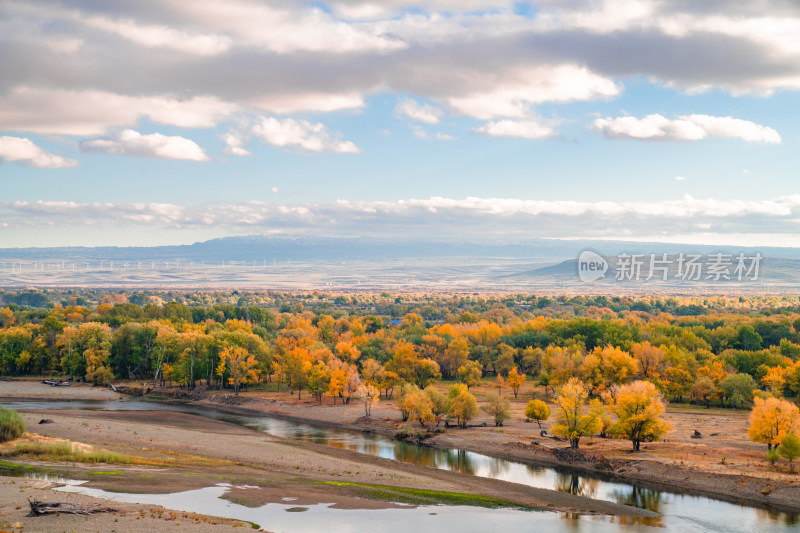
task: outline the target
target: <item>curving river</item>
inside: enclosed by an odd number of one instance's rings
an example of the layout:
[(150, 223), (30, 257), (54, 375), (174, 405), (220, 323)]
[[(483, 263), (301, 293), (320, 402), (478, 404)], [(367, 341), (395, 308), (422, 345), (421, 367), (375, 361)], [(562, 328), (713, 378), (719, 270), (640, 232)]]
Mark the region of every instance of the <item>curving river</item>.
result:
[(323, 524), (327, 531), (361, 531), (374, 529), (375, 519), (380, 521), (382, 531), (408, 531), (418, 527), (430, 530), (434, 519), (441, 532), (532, 530), (538, 531), (617, 532), (639, 532), (674, 531), (727, 533), (800, 531), (800, 516), (792, 514), (730, 503), (711, 498), (654, 490), (559, 469), (535, 466), (456, 449), (442, 449), (403, 443), (384, 436), (286, 421), (266, 416), (234, 415), (196, 406), (132, 399), (123, 401), (96, 402), (80, 401), (6, 402), (4, 406), (16, 409), (167, 410), (205, 416), (285, 438), (318, 443), (385, 458), (580, 495), (648, 509), (659, 513), (661, 517), (648, 519), (576, 517), (561, 513), (482, 509), (444, 506), (378, 510), (350, 510), (332, 509), (326, 505), (309, 506), (302, 512), (289, 512), (291, 505), (270, 504), (254, 509), (237, 505), (221, 498), (228, 489), (223, 485), (168, 495), (118, 494), (76, 485), (67, 485), (63, 490), (136, 503), (155, 503), (169, 508), (246, 520), (276, 531), (318, 531)]

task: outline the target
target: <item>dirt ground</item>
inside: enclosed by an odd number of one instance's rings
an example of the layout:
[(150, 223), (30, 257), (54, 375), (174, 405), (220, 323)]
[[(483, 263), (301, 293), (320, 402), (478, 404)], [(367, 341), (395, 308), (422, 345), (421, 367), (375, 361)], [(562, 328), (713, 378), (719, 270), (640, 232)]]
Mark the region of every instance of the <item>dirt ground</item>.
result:
[(89, 384), (76, 382), (69, 386), (63, 385), (55, 387), (43, 384), (41, 380), (11, 381), (2, 380), (0, 384), (0, 398), (18, 399), (53, 400), (85, 400), (108, 401), (122, 399), (122, 395), (106, 387), (95, 387)]
[[(683, 492), (694, 492), (732, 500), (744, 500), (794, 511), (800, 510), (800, 474), (791, 472), (785, 459), (773, 467), (765, 460), (766, 446), (748, 439), (749, 411), (713, 408), (684, 404), (668, 404), (666, 419), (671, 429), (661, 442), (642, 443), (640, 453), (632, 454), (630, 441), (599, 438), (583, 438), (580, 445), (584, 452), (610, 460), (614, 466), (613, 474), (623, 480), (649, 483), (656, 487)], [(452, 429), (427, 441), (431, 445), (469, 450), (498, 457), (522, 461), (567, 466), (578, 469), (595, 470), (590, 464), (564, 464), (555, 459), (548, 448), (531, 444), (535, 442), (559, 448), (565, 444), (541, 436), (539, 431), (549, 429), (557, 409), (551, 404), (553, 415), (540, 428), (536, 422), (526, 423), (524, 413), (527, 402), (534, 398), (545, 399), (543, 389), (525, 384), (515, 399), (512, 390), (502, 389), (502, 395), (510, 400), (512, 418), (498, 429), (489, 415), (481, 411), (472, 424), (486, 423), (488, 427)], [(366, 427), (392, 434), (403, 426), (418, 427), (418, 424), (403, 424), (394, 400), (383, 400), (372, 408), (372, 417), (365, 420), (363, 404), (354, 400), (350, 405), (333, 404), (333, 398), (325, 397), (322, 406), (307, 396), (300, 400), (286, 392), (267, 392), (262, 390), (244, 392), (242, 407), (293, 418), (360, 428)], [(496, 386), (485, 383), (471, 389), (482, 406), (488, 394), (497, 392)], [(441, 383), (436, 386), (445, 393), (451, 384)], [(702, 438), (693, 438), (695, 430), (701, 434)]]
[[(88, 481), (87, 486), (125, 492), (168, 493), (209, 486), (221, 482), (254, 487), (235, 494), (238, 499), (261, 505), (291, 497), (305, 505), (325, 502), (344, 508), (374, 508), (394, 505), (382, 499), (374, 500), (364, 488), (321, 485), (318, 481), (329, 481), (411, 488), (481, 495), (532, 508), (573, 513), (648, 516), (648, 511), (564, 493), (460, 474), (361, 454), (320, 444), (291, 441), (200, 416), (167, 411), (99, 411), (72, 409), (55, 411), (26, 410), (21, 412), (33, 440), (61, 439), (84, 444), (92, 449), (126, 454), (135, 459), (133, 464), (92, 464), (53, 462), (20, 458), (0, 459), (58, 472), (68, 478)], [(28, 495), (54, 497), (43, 482), (0, 477), (0, 530), (18, 530), (12, 526), (21, 524), (29, 531), (63, 531), (73, 529), (83, 531), (130, 531), (141, 526), (144, 516), (137, 512), (143, 508), (149, 520), (188, 523), (193, 522), (206, 528), (194, 531), (223, 531), (235, 524), (206, 517), (199, 518), (163, 516), (163, 509), (152, 516), (148, 506), (124, 506), (123, 512), (112, 515), (93, 515), (87, 518), (65, 517), (63, 521), (53, 519), (53, 529), (46, 523), (53, 518), (25, 518)], [(40, 397), (38, 383), (15, 388), (16, 399)], [(357, 405), (312, 409), (333, 414), (348, 411), (357, 419)], [(0, 454), (18, 444), (13, 442), (0, 445)], [(0, 396), (9, 399), (11, 388), (1, 388)], [(304, 405), (289, 403), (287, 409), (303, 410)], [(270, 405), (269, 398), (248, 403)], [(50, 419), (52, 423), (38, 424), (42, 418)], [(91, 395), (95, 391), (87, 387), (84, 393)], [(390, 410), (389, 401), (381, 409)], [(71, 392), (70, 398), (77, 399), (76, 392)]]

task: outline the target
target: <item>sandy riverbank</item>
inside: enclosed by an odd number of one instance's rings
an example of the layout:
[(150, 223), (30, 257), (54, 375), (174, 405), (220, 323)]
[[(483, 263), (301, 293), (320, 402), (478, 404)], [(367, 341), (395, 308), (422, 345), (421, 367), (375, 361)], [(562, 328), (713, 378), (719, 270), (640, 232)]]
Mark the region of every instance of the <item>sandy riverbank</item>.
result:
[[(745, 411), (697, 408), (685, 405), (670, 406), (666, 417), (672, 429), (663, 441), (643, 444), (641, 453), (631, 454), (629, 442), (609, 439), (582, 439), (581, 449), (587, 454), (601, 459), (599, 469), (595, 462), (565, 462), (556, 458), (550, 448), (531, 444), (538, 441), (546, 446), (563, 447), (564, 444), (541, 437), (538, 424), (524, 422), (523, 409), (530, 397), (514, 399), (507, 393), (512, 402), (512, 419), (497, 429), (487, 415), (482, 414), (475, 422), (488, 422), (486, 428), (451, 429), (426, 441), (429, 445), (445, 448), (456, 448), (526, 463), (569, 468), (580, 471), (601, 473), (626, 482), (639, 484), (661, 490), (709, 496), (737, 503), (742, 502), (800, 513), (800, 475), (772, 467), (765, 461), (763, 445), (749, 441), (746, 433), (749, 412)], [(383, 401), (373, 408), (372, 417), (364, 418), (361, 404), (332, 405), (328, 399), (322, 406), (310, 399), (299, 400), (284, 393), (244, 393), (241, 407), (292, 420), (357, 429), (367, 429), (393, 436), (402, 426), (418, 427), (401, 423), (398, 411), (393, 401)], [(690, 437), (696, 429), (704, 436), (700, 440)], [(211, 398), (200, 402), (215, 405)], [(549, 423), (542, 423), (544, 429), (549, 428)]]
[[(95, 465), (48, 463), (22, 458), (11, 459), (37, 467), (48, 467), (71, 478), (89, 480), (88, 486), (113, 490), (168, 493), (209, 486), (221, 482), (256, 487), (237, 494), (237, 498), (260, 505), (293, 497), (304, 505), (323, 502), (346, 508), (371, 508), (392, 506), (391, 500), (405, 501), (402, 495), (391, 493), (391, 487), (404, 487), (429, 491), (433, 494), (450, 493), (477, 495), (531, 508), (570, 513), (645, 517), (653, 514), (644, 510), (559, 492), (455, 473), (361, 454), (324, 445), (286, 440), (204, 417), (165, 411), (92, 411), (71, 409), (59, 411), (26, 411), (22, 413), (30, 430), (49, 438), (64, 439), (139, 458), (147, 464), (125, 465)], [(27, 500), (14, 494), (11, 517), (18, 518)], [(29, 398), (38, 388), (32, 385), (19, 389), (19, 398)], [(379, 496), (362, 485), (376, 485), (387, 487)], [(425, 496), (419, 503), (436, 503), (436, 496)], [(337, 486), (320, 483), (334, 481), (354, 484), (349, 486)], [(40, 425), (38, 421), (45, 417), (54, 422)], [(2, 389), (0, 396), (8, 397), (10, 389)], [(38, 518), (21, 519), (25, 525)], [(98, 515), (100, 523), (108, 518)], [(114, 473), (96, 475), (98, 471)]]

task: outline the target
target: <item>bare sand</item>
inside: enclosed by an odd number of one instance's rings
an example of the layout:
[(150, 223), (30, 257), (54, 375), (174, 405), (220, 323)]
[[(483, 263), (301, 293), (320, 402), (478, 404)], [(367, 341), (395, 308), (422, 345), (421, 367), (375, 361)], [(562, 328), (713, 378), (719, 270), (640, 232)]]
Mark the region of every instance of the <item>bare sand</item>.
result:
[[(131, 456), (140, 464), (95, 465), (80, 463), (46, 462), (20, 457), (1, 459), (59, 472), (67, 477), (87, 481), (87, 485), (113, 491), (167, 493), (208, 486), (222, 482), (254, 488), (234, 490), (234, 498), (258, 505), (295, 497), (300, 504), (331, 503), (343, 508), (381, 508), (395, 505), (385, 497), (377, 498), (362, 485), (410, 488), (479, 495), (525, 507), (569, 513), (642, 517), (654, 516), (649, 511), (564, 493), (462, 474), (365, 455), (324, 445), (287, 440), (205, 417), (166, 411), (96, 411), (73, 409), (54, 411), (21, 411), (29, 430), (42, 438), (61, 439)], [(152, 506), (124, 506), (120, 513), (82, 517), (47, 517), (25, 518), (28, 496), (55, 498), (54, 493), (35, 481), (0, 477), (1, 524), (7, 528), (20, 523), (29, 531), (131, 531), (142, 527), (141, 509), (154, 524), (167, 519), (173, 523), (195, 523), (194, 531), (221, 531), (236, 525), (231, 521), (216, 521), (212, 518), (163, 515), (164, 511), (151, 516)], [(2, 389), (0, 397), (41, 398), (39, 384), (29, 383)], [(355, 415), (360, 406), (354, 405), (314, 409), (315, 413), (347, 411)], [(86, 387), (82, 399), (96, 399), (98, 390)], [(249, 407), (274, 403), (266, 399), (248, 403)], [(350, 487), (322, 484), (330, 481), (353, 483)], [(14, 446), (13, 442), (0, 445), (0, 454)], [(375, 419), (376, 423), (392, 426), (392, 421)], [(81, 396), (76, 392), (67, 392), (72, 400)], [(37, 424), (43, 418), (51, 419), (53, 423)], [(64, 386), (57, 391), (80, 391)], [(23, 493), (13, 487), (23, 482)], [(291, 410), (304, 408), (290, 402)]]
[[(541, 436), (539, 431), (549, 429), (550, 423), (544, 421), (541, 428), (535, 423), (525, 423), (524, 408), (533, 396), (543, 398), (543, 390), (527, 385), (515, 399), (510, 389), (502, 392), (511, 402), (512, 419), (497, 429), (489, 415), (481, 413), (473, 423), (486, 423), (487, 427), (449, 430), (426, 441), (430, 445), (445, 448), (458, 448), (526, 463), (568, 467), (579, 471), (602, 472), (627, 482), (643, 483), (653, 488), (710, 496), (735, 502), (744, 501), (794, 512), (800, 511), (800, 475), (789, 471), (785, 463), (773, 468), (765, 459), (766, 446), (748, 440), (749, 410), (713, 409), (684, 404), (669, 404), (666, 417), (671, 429), (664, 440), (642, 444), (640, 453), (632, 454), (630, 441), (585, 437), (581, 442), (581, 451), (601, 459), (602, 469), (592, 462), (564, 462), (556, 458), (549, 447), (564, 447), (565, 444)], [(327, 396), (321, 405), (309, 398), (298, 399), (286, 393), (251, 391), (243, 394), (242, 407), (281, 417), (320, 424), (374, 430), (391, 436), (403, 427), (419, 428), (417, 424), (402, 423), (394, 400), (384, 400), (374, 407), (370, 418), (364, 418), (363, 405), (354, 401), (350, 405), (334, 404)], [(482, 405), (484, 397), (497, 389), (485, 384), (472, 389)], [(695, 429), (703, 435), (701, 439), (692, 438)], [(217, 400), (212, 398), (203, 401), (213, 406)], [(442, 391), (446, 391), (446, 384), (439, 384)]]
[(16, 380), (12, 381), (2, 380), (0, 384), (0, 403), (3, 399), (16, 400), (24, 399), (37, 400), (84, 400), (107, 401), (118, 400), (124, 398), (122, 394), (115, 392), (107, 387), (95, 387), (90, 384), (74, 382), (70, 385), (63, 385), (54, 387), (43, 383), (39, 380)]

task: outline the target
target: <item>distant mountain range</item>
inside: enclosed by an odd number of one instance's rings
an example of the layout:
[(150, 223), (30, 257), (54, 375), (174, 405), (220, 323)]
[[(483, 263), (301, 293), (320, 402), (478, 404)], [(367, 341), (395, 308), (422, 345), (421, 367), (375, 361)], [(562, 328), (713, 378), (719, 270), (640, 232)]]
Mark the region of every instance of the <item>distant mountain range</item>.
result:
[[(682, 294), (741, 292), (750, 294), (793, 293), (800, 291), (800, 249), (703, 246), (615, 241), (519, 240), (474, 241), (456, 240), (417, 240), (399, 236), (395, 239), (277, 235), (221, 238), (183, 246), (122, 247), (0, 248), (0, 288), (73, 286), (131, 288), (211, 288), (228, 287), (261, 289), (392, 290), (426, 291), (447, 290), (526, 291), (544, 293), (637, 293)], [(697, 279), (682, 278), (674, 259), (681, 254), (701, 254), (706, 258), (716, 254), (761, 256), (759, 275), (739, 282), (734, 275), (720, 280), (708, 279), (706, 271)], [(642, 265), (640, 279), (617, 280), (619, 255), (625, 253), (646, 258), (667, 254), (672, 260), (666, 281), (649, 275), (647, 265)], [(607, 264), (605, 275), (589, 282), (579, 276), (578, 258), (584, 252)]]

